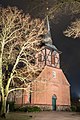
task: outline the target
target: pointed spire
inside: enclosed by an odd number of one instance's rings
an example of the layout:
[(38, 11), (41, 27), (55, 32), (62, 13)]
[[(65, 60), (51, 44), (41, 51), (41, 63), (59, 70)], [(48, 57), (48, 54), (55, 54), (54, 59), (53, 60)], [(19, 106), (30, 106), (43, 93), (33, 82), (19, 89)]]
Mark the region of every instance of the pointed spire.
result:
[(51, 34), (49, 21), (48, 16), (47, 17), (47, 31), (48, 31), (46, 35), (45, 34), (45, 38), (44, 42), (45, 40), (45, 45), (53, 49), (60, 54), (63, 53), (57, 49), (53, 44), (52, 46), (52, 39)]
[(45, 43), (50, 44), (52, 44), (52, 40), (50, 30), (50, 26), (48, 16), (47, 17), (47, 31), (48, 31), (46, 35), (45, 36), (45, 41), (44, 39)]

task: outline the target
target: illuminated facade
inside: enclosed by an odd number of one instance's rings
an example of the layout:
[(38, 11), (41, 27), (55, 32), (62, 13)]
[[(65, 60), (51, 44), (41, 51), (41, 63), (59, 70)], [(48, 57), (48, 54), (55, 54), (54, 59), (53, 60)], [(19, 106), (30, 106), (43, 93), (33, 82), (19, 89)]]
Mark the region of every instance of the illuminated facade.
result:
[(46, 44), (44, 48), (36, 55), (36, 63), (38, 66), (43, 68), (42, 72), (40, 74), (37, 78), (36, 82), (35, 82), (31, 85), (33, 86), (32, 89), (34, 91), (31, 95), (31, 104), (36, 105), (44, 107), (42, 108), (48, 107), (48, 108), (56, 110), (56, 109), (60, 110), (64, 109), (68, 109), (70, 106), (70, 85), (65, 76), (61, 68), (60, 67), (60, 60), (59, 55), (61, 52), (57, 50), (57, 47), (55, 50), (55, 46), (48, 44)]
[(35, 57), (36, 65), (40, 68), (42, 68), (42, 70), (40, 74), (36, 79), (35, 82), (32, 83), (31, 87), (31, 91), (33, 91), (34, 92), (28, 92), (28, 90), (30, 91), (30, 88), (28, 88), (27, 93), (26, 91), (22, 91), (24, 92), (22, 93), (20, 94), (22, 95), (17, 98), (15, 95), (15, 100), (16, 104), (28, 104), (26, 103), (33, 105), (37, 105), (43, 108), (43, 109), (47, 108), (55, 110), (60, 110), (69, 109), (70, 107), (70, 85), (61, 68), (60, 67), (60, 60), (59, 56), (61, 53), (52, 43), (51, 35), (50, 32), (50, 28), (48, 19), (47, 17), (47, 22), (48, 32), (45, 36), (45, 44), (41, 51), (37, 53)]

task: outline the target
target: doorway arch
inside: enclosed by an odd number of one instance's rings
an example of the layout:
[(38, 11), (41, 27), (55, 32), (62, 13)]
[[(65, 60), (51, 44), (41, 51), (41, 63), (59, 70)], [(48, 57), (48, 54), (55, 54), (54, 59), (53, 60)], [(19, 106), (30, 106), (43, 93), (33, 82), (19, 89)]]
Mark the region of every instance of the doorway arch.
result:
[(56, 104), (57, 96), (54, 94), (52, 97), (52, 110), (55, 111), (56, 111)]

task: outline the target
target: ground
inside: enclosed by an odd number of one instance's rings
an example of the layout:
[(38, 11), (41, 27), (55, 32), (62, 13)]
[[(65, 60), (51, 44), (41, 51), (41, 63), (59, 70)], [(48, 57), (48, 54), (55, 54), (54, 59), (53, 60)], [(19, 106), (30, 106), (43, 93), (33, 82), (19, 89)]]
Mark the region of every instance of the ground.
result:
[[(7, 116), (6, 120), (80, 120), (80, 113), (72, 112), (61, 112), (47, 111), (48, 112), (42, 111), (44, 112), (29, 113), (25, 112), (26, 113), (20, 112), (22, 113), (9, 113)], [(0, 117), (0, 120), (4, 120), (5, 119), (1, 119)]]
[(25, 113), (21, 112), (20, 113), (14, 112), (13, 113), (9, 113), (6, 115), (6, 119), (2, 118), (0, 118), (0, 120), (31, 120), (29, 119), (33, 116), (28, 115), (25, 111)]
[(80, 113), (77, 113), (73, 112), (75, 113), (71, 112), (57, 112), (52, 111), (48, 112), (44, 112), (34, 113), (32, 119), (30, 120), (80, 120)]

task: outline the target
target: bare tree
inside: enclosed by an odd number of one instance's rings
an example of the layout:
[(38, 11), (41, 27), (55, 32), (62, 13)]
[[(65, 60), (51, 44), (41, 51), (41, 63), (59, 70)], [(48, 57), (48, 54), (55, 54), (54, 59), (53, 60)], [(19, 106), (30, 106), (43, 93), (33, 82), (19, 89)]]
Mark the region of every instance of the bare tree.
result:
[(75, 38), (80, 37), (80, 19), (75, 20), (77, 21), (71, 23), (71, 26), (68, 27), (66, 31), (64, 31), (65, 36), (71, 37)]
[[(15, 90), (25, 89), (30, 85), (31, 81), (35, 81), (34, 80), (39, 73), (40, 69), (35, 65), (35, 54), (41, 49), (40, 46), (41, 43), (43, 39), (42, 37), (45, 33), (46, 31), (44, 27), (44, 21), (42, 21), (39, 19), (31, 19), (30, 15), (29, 14), (25, 15), (21, 10), (19, 10), (15, 7), (9, 7), (5, 8), (0, 8), (0, 90), (2, 103), (1, 114), (2, 117), (5, 117), (6, 111), (6, 103), (9, 93)], [(27, 86), (25, 87), (22, 86)]]
[[(72, 15), (70, 16), (75, 15), (76, 15), (80, 13), (80, 2), (77, 1), (79, 0), (74, 1), (76, 0), (59, 0), (61, 1), (56, 1), (56, 3), (49, 8), (47, 12), (47, 13), (50, 17), (52, 20), (53, 18), (55, 23), (57, 19), (55, 18), (58, 17), (59, 17), (65, 14)], [(59, 21), (59, 18), (58, 19)]]

